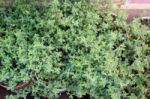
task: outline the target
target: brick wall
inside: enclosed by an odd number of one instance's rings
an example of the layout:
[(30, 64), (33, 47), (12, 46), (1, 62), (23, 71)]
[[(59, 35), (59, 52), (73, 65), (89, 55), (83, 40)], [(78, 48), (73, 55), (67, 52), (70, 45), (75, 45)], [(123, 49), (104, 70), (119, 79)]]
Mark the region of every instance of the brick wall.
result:
[(113, 0), (114, 3), (119, 3), (124, 1), (128, 3), (150, 3), (150, 0)]
[(144, 3), (150, 3), (150, 0), (127, 0), (129, 4), (130, 3), (141, 3), (139, 4)]
[[(124, 4), (120, 6), (118, 6), (128, 14), (128, 21), (132, 21), (134, 18), (135, 17), (139, 16), (144, 17), (150, 17), (150, 0), (126, 0)], [(114, 3), (116, 6), (117, 9), (118, 4), (121, 4), (121, 0), (114, 0)]]

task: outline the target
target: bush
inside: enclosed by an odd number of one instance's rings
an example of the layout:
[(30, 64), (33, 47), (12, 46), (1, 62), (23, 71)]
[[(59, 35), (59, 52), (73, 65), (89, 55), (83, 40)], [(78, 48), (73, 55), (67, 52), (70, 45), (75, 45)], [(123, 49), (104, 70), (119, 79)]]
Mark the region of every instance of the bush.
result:
[[(38, 98), (41, 96), (45, 96), (53, 99), (57, 97), (58, 93), (58, 89), (66, 88), (68, 94), (80, 97), (86, 94), (90, 95), (92, 99), (98, 99), (103, 98), (107, 99), (111, 98), (114, 99), (129, 98), (133, 99), (140, 98), (145, 98), (150, 95), (149, 69), (150, 63), (150, 32), (148, 27), (142, 25), (136, 20), (128, 25), (125, 21), (125, 15), (120, 14), (114, 19), (111, 14), (111, 10), (107, 8), (100, 12), (97, 9), (98, 6), (85, 0), (51, 0), (51, 2), (41, 7), (32, 2), (24, 3), (16, 0), (11, 7), (5, 8), (0, 8), (0, 74), (0, 83), (7, 85), (9, 89), (17, 93), (14, 99), (18, 97), (25, 97), (29, 93)], [(21, 83), (27, 83), (29, 84), (22, 89), (16, 90), (16, 86)]]

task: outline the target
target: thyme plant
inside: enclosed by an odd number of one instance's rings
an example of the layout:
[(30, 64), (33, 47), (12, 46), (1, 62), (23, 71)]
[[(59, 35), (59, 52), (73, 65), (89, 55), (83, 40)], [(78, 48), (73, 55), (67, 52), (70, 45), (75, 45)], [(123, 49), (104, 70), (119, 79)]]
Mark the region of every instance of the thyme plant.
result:
[[(58, 90), (65, 88), (69, 95), (74, 95), (81, 97), (86, 94), (90, 95), (91, 99), (139, 99), (137, 98), (146, 99), (150, 94), (150, 30), (148, 27), (141, 25), (137, 19), (131, 23), (127, 24), (125, 15), (120, 14), (115, 18), (112, 17), (112, 12), (109, 7), (102, 10), (98, 9), (98, 5), (86, 0), (51, 0), (43, 5), (36, 5), (38, 4), (30, 1), (25, 3), (20, 0), (15, 0), (11, 6), (6, 8), (2, 7), (0, 9), (0, 84), (7, 85), (9, 90), (17, 93), (14, 97), (13, 95), (6, 97), (10, 99), (21, 97), (25, 97), (30, 93), (37, 98), (44, 96), (50, 99), (55, 99), (59, 94)], [(30, 83), (23, 88), (16, 90), (16, 86), (23, 83)]]

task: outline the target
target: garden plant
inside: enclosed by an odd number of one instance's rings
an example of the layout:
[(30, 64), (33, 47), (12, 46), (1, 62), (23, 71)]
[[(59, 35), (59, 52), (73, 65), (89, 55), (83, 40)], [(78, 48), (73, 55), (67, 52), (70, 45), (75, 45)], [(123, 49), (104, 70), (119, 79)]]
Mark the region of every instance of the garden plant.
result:
[(16, 99), (19, 97), (26, 99), (27, 94), (31, 94), (37, 99), (41, 96), (48, 97), (48, 99), (57, 99), (61, 89), (65, 89), (70, 97), (73, 95), (80, 97), (87, 94), (90, 95), (91, 99), (147, 99), (150, 94), (150, 28), (144, 25), (142, 25), (138, 19), (130, 23), (126, 23), (126, 15), (121, 12), (115, 17), (112, 16), (112, 10), (110, 7), (108, 2), (106, 2), (106, 6), (102, 9), (98, 9), (98, 3), (87, 0), (48, 0), (44, 2), (29, 0), (16, 0), (8, 7), (1, 7), (0, 10), (0, 85), (5, 87), (9, 90), (16, 93), (15, 95), (6, 96), (9, 99)]

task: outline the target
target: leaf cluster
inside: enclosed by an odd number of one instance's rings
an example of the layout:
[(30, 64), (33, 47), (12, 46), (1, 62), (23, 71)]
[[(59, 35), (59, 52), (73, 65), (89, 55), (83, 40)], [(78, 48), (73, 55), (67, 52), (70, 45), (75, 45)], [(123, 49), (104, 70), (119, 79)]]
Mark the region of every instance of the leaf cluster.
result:
[[(10, 96), (7, 98), (16, 97), (26, 97), (26, 95), (30, 93), (34, 96), (38, 98), (41, 96), (45, 96), (51, 99), (58, 97), (58, 89), (66, 88), (68, 94), (80, 97), (86, 94), (90, 95), (92, 99), (130, 99), (145, 98), (150, 95), (150, 30), (148, 27), (141, 25), (139, 21), (136, 20), (130, 23), (126, 23), (126, 17), (123, 13), (119, 14), (116, 18), (112, 17), (112, 11), (108, 8), (99, 11), (96, 4), (85, 0), (51, 0), (43, 5), (40, 6), (33, 2), (27, 2), (25, 3), (20, 0), (15, 0), (12, 6), (5, 8), (0, 8), (0, 84), (7, 84), (10, 90), (14, 91), (18, 94), (15, 96)], [(31, 83), (23, 89), (15, 90), (15, 87), (20, 83), (28, 82), (29, 80)]]

